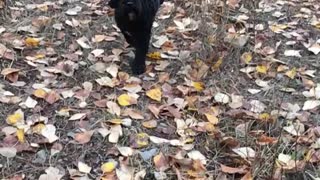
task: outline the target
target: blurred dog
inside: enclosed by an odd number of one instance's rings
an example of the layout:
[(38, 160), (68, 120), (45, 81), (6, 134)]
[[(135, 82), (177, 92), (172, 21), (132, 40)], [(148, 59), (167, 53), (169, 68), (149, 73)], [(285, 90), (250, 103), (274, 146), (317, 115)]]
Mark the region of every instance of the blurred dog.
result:
[(109, 6), (115, 10), (115, 20), (117, 25), (121, 31), (124, 36), (126, 40), (131, 46), (135, 48), (135, 56), (134, 60), (130, 64), (133, 74), (138, 75), (144, 73), (146, 68), (145, 61), (146, 55), (148, 51), (151, 34), (152, 26), (157, 12), (164, 0), (109, 0)]

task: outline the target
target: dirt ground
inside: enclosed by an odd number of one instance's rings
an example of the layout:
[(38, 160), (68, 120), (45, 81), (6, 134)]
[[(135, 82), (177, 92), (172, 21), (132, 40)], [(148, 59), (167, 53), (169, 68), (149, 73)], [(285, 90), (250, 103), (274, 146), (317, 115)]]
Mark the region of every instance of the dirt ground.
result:
[(113, 12), (104, 0), (62, 0), (54, 1), (34, 0), (0, 0), (0, 107), (0, 179), (162, 179), (240, 179), (244, 180), (255, 179), (306, 179), (315, 180), (320, 178), (320, 110), (320, 4), (315, 0), (260, 0), (256, 1), (242, 0), (221, 1), (217, 0), (165, 1), (158, 13), (154, 27), (147, 63), (147, 72), (139, 76), (132, 76), (128, 61), (134, 56), (114, 22)]

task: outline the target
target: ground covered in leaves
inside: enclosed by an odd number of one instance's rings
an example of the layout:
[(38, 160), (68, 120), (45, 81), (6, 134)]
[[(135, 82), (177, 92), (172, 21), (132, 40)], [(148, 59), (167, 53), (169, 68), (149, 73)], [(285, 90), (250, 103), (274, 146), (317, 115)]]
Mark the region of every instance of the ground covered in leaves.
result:
[(315, 0), (261, 0), (257, 1), (239, 0), (166, 1), (161, 7), (154, 25), (146, 74), (132, 77), (128, 63), (133, 54), (113, 21), (113, 11), (101, 0), (60, 0), (54, 1), (34, 0), (0, 0), (0, 67), (1, 71), (0, 90), (0, 179), (103, 179), (107, 180), (152, 179), (216, 179), (220, 180), (233, 179), (249, 180), (254, 179), (320, 179), (320, 121), (320, 4)]

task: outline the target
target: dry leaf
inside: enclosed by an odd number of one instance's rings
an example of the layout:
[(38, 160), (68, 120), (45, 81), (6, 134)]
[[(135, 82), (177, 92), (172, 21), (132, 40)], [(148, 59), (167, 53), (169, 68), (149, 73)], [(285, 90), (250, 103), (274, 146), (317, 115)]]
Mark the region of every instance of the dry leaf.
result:
[(19, 141), (19, 142), (24, 143), (25, 142), (25, 138), (24, 129), (17, 129), (17, 130), (16, 134)]
[(12, 158), (16, 156), (17, 150), (16, 148), (10, 147), (0, 147), (0, 154), (5, 157), (8, 158)]
[(222, 103), (225, 104), (229, 103), (229, 96), (225, 94), (221, 93), (216, 93), (218, 94), (215, 94), (214, 98), (216, 102)]
[(48, 139), (49, 143), (52, 143), (59, 139), (55, 134), (56, 130), (55, 126), (50, 124), (45, 125), (45, 128), (42, 129), (41, 134)]
[(192, 86), (198, 91), (202, 91), (204, 88), (204, 84), (201, 82), (192, 82)]
[(293, 68), (289, 71), (288, 71), (284, 74), (287, 74), (285, 75), (292, 79), (294, 79), (296, 75), (296, 68)]
[(241, 55), (241, 59), (245, 64), (249, 64), (251, 62), (252, 58), (252, 53), (250, 52), (246, 52)]
[(134, 104), (138, 103), (137, 102), (137, 98), (136, 100), (133, 96), (132, 98), (129, 94), (124, 94), (120, 95), (117, 99), (118, 103), (120, 104), (118, 105), (124, 106), (128, 106)]
[(162, 94), (162, 92), (160, 88), (157, 88), (149, 90), (146, 92), (146, 95), (150, 98), (159, 102), (161, 102)]
[(39, 46), (40, 42), (40, 40), (36, 38), (33, 38), (29, 37), (25, 39), (25, 43), (27, 47), (35, 47)]
[(83, 119), (86, 117), (86, 113), (77, 113), (73, 115), (68, 119), (71, 121)]
[(248, 159), (255, 158), (256, 153), (255, 152), (252, 148), (248, 147), (242, 147), (238, 148), (235, 148), (231, 150), (240, 156), (245, 159)]
[(115, 170), (116, 166), (116, 162), (112, 161), (105, 163), (101, 166), (102, 173), (103, 172), (104, 173), (109, 173)]
[(92, 168), (86, 164), (80, 161), (78, 163), (78, 168), (80, 172), (84, 173), (89, 174)]
[(305, 102), (303, 108), (301, 109), (306, 110), (310, 110), (315, 108), (319, 106), (320, 106), (320, 100), (309, 100)]
[(149, 129), (157, 127), (157, 121), (155, 120), (151, 120), (149, 121), (145, 121), (141, 124), (146, 128), (150, 128)]
[(87, 132), (79, 133), (75, 134), (75, 135), (74, 139), (81, 144), (85, 144), (89, 142), (90, 142), (92, 136), (94, 132), (95, 131), (85, 131)]
[(148, 57), (152, 59), (159, 60), (161, 59), (161, 53), (159, 52), (151, 52), (153, 53), (148, 53), (147, 56)]
[(168, 169), (169, 167), (170, 169), (169, 163), (167, 159), (163, 154), (161, 151), (160, 153), (153, 158), (153, 161), (155, 165), (155, 168), (159, 171), (164, 171)]

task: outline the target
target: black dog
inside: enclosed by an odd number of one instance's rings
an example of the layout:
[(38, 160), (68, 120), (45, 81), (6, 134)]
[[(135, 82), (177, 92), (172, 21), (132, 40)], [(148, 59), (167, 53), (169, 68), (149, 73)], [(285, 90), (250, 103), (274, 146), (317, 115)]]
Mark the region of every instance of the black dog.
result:
[(157, 12), (164, 0), (109, 0), (109, 6), (115, 10), (115, 20), (118, 26), (125, 38), (128, 43), (136, 49), (134, 61), (130, 63), (133, 73), (137, 75), (144, 73), (146, 68), (145, 61), (146, 55), (148, 51), (151, 34), (152, 26)]

